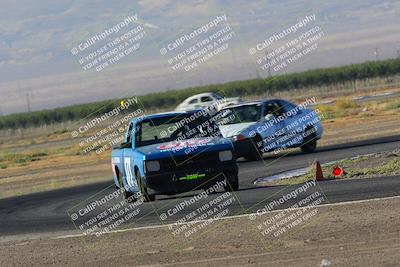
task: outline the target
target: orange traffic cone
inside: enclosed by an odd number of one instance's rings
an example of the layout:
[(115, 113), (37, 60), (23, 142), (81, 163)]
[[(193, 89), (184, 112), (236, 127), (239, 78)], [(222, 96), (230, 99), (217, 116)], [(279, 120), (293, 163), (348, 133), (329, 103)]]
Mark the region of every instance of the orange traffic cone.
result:
[(317, 181), (321, 181), (325, 179), (324, 178), (321, 166), (319, 161), (317, 161), (316, 164), (316, 179)]

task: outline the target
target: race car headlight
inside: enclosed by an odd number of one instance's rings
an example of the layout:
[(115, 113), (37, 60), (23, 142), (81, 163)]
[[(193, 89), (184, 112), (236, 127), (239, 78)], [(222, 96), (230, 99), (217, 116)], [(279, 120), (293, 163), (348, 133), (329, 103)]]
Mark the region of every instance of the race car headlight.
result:
[(160, 169), (160, 165), (159, 161), (155, 160), (153, 161), (147, 161), (145, 162), (146, 170), (150, 172), (159, 171)]
[(245, 136), (240, 134), (240, 135), (233, 136), (231, 137), (232, 141), (239, 141), (244, 140), (247, 138)]
[(233, 156), (232, 151), (230, 150), (227, 150), (219, 152), (219, 160), (222, 161), (228, 161), (232, 160)]

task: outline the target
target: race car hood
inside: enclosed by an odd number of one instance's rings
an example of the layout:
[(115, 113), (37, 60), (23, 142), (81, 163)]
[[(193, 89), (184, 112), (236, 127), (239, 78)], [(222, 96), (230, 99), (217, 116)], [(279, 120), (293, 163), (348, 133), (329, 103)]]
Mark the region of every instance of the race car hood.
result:
[(232, 149), (231, 141), (225, 138), (195, 138), (193, 139), (185, 140), (168, 142), (145, 146), (136, 148), (136, 152), (137, 151), (143, 154), (146, 160), (158, 159), (167, 157), (185, 155), (191, 154), (195, 154), (207, 151), (219, 151), (223, 150)]
[(255, 122), (250, 122), (248, 123), (241, 123), (233, 124), (223, 125), (219, 127), (221, 132), (223, 136), (227, 138), (237, 135), (241, 133), (251, 126), (255, 124)]

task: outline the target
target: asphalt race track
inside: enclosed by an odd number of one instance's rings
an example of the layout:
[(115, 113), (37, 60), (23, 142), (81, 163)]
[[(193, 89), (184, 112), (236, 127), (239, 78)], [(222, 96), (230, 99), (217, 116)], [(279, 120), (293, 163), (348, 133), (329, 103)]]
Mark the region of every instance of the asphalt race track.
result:
[[(115, 190), (112, 184), (110, 170), (110, 182), (77, 187), (0, 200), (0, 237), (19, 235), (66, 232), (81, 233), (76, 227), (92, 216), (103, 212), (122, 200), (122, 197), (115, 198), (96, 208), (95, 213), (88, 213), (74, 221), (67, 213), (71, 214), (83, 208), (89, 203), (111, 193)], [(400, 145), (400, 136), (326, 147), (311, 154), (305, 154), (297, 152), (281, 157), (266, 154), (263, 161), (253, 162), (239, 161), (239, 170), (240, 190), (232, 194), (234, 201), (229, 204), (229, 212), (226, 216), (255, 212), (267, 204), (291, 192), (303, 185), (264, 187), (257, 187), (252, 183), (256, 178), (263, 177), (289, 170), (306, 167), (315, 160), (324, 163), (358, 155), (392, 150)], [(395, 196), (400, 196), (400, 177), (380, 177), (382, 178), (338, 180), (318, 182), (311, 190), (321, 192), (325, 198), (325, 203), (329, 203)], [(164, 221), (160, 220), (160, 215), (166, 213), (178, 204), (190, 199), (202, 192), (198, 191), (182, 196), (158, 196), (155, 202), (138, 205), (140, 212), (131, 219), (117, 228), (132, 227), (172, 223), (201, 207), (207, 202), (222, 196), (223, 192), (212, 194), (189, 205), (172, 216), (167, 216)], [(293, 200), (288, 200), (276, 209), (288, 208), (293, 204)]]

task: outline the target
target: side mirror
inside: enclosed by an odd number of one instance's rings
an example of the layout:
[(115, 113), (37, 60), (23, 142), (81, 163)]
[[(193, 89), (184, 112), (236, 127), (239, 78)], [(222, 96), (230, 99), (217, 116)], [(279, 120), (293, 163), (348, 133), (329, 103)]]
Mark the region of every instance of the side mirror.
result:
[(130, 142), (123, 142), (125, 143), (121, 143), (121, 148), (131, 148), (132, 147), (132, 143)]

